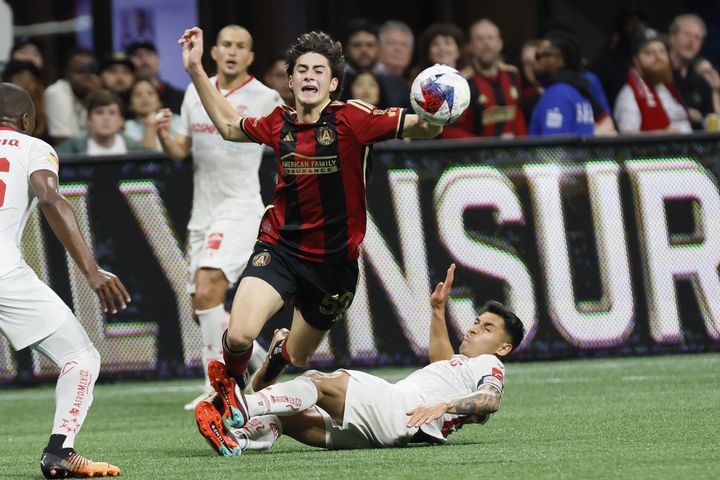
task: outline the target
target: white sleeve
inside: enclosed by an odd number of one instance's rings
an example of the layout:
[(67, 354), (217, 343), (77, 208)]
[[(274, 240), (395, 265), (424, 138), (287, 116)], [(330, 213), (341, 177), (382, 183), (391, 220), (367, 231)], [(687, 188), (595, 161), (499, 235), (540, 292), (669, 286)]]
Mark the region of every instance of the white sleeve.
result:
[(283, 102), (279, 94), (276, 90), (269, 89), (266, 101), (264, 103), (260, 116), (266, 116), (270, 114), (277, 106), (283, 105)]
[(58, 85), (55, 84), (48, 87), (44, 94), (44, 108), (46, 115), (49, 135), (55, 137), (70, 137), (76, 134), (72, 127), (77, 123), (74, 118), (74, 108), (72, 98), (68, 98), (63, 91)]
[(57, 177), (59, 168), (59, 163), (58, 156), (54, 149), (48, 144), (41, 140), (35, 140), (30, 149), (28, 159), (28, 169), (27, 174), (28, 179), (33, 172), (40, 170), (51, 170)]
[(479, 389), (482, 385), (490, 385), (497, 389), (502, 396), (504, 385), (505, 368), (498, 358), (493, 355), (480, 355), (480, 356), (469, 359), (469, 366), (471, 370), (475, 386), (475, 390)]
[(620, 133), (636, 132), (640, 131), (642, 122), (640, 110), (631, 87), (627, 84), (623, 86), (618, 95), (615, 103), (614, 114), (618, 129)]

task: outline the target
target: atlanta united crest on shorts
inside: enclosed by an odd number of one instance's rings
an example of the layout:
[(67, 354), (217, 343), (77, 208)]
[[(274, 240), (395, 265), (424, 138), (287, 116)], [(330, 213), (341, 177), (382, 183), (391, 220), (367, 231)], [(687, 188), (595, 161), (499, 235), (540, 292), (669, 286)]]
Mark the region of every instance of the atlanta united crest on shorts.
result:
[(252, 265), (255, 267), (263, 267), (267, 265), (271, 262), (271, 256), (269, 252), (265, 251), (256, 254), (252, 259)]

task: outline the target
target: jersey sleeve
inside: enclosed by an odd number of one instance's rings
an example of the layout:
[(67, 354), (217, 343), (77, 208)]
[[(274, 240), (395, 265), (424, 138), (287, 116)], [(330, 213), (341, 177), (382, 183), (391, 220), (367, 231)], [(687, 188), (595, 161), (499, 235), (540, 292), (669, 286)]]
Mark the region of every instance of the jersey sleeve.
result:
[(352, 99), (347, 102), (347, 116), (354, 134), (361, 144), (371, 144), (385, 140), (396, 138), (401, 138), (406, 112), (405, 108), (394, 107), (383, 109), (379, 109), (368, 103), (360, 100)]
[(190, 96), (189, 92), (191, 87), (189, 86), (186, 90), (182, 105), (181, 104), (180, 121), (178, 125), (177, 133), (186, 136), (190, 136), (191, 127), (190, 114), (191, 105)]
[(273, 127), (277, 122), (282, 121), (282, 107), (278, 106), (268, 116), (260, 117), (242, 117), (240, 121), (240, 128), (247, 137), (254, 142), (260, 144), (264, 144), (274, 148), (278, 142), (273, 133), (274, 129)]
[(57, 177), (59, 169), (59, 162), (57, 153), (55, 151), (50, 145), (43, 141), (37, 140), (33, 144), (29, 152), (27, 176), (29, 178), (32, 173), (39, 170), (51, 170)]
[(505, 369), (503, 364), (493, 355), (480, 355), (469, 360), (469, 364), (475, 385), (475, 391), (484, 385), (489, 385), (497, 389), (501, 395), (503, 394)]

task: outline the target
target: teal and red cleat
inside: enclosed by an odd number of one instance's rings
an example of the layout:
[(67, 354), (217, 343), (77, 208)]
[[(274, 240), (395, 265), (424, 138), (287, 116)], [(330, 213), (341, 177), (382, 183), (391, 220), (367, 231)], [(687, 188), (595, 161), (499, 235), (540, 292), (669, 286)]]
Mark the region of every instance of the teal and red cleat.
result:
[(228, 430), (243, 427), (249, 418), (247, 403), (244, 394), (240, 388), (238, 388), (236, 380), (228, 374), (225, 365), (221, 362), (213, 359), (208, 365), (208, 375), (211, 385), (216, 392), (224, 405), (222, 417), (222, 421)]
[(229, 457), (232, 456), (239, 456), (242, 452), (233, 434), (226, 429), (224, 425), (221, 413), (217, 410), (213, 404), (204, 400), (197, 404), (195, 411), (196, 424), (200, 433), (208, 442), (213, 449), (221, 456)]

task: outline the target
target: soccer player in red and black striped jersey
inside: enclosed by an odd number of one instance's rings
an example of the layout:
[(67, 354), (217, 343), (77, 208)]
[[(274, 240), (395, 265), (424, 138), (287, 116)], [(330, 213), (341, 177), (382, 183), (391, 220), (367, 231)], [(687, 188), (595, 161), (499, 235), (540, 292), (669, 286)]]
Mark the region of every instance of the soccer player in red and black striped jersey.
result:
[[(277, 107), (269, 116), (258, 118), (243, 117), (214, 89), (202, 67), (203, 39), (201, 30), (196, 27), (185, 31), (179, 42), (183, 45), (183, 62), (213, 123), (225, 140), (263, 143), (274, 149), (278, 163), (278, 177), (273, 204), (262, 220), (255, 252), (242, 276), (234, 301), (229, 325), (223, 341), (225, 366), (219, 365), (243, 387), (253, 341), (269, 318), (288, 302), (294, 302), (294, 312), (290, 334), (285, 339), (275, 336), (268, 361), (254, 377), (253, 386), (257, 389), (271, 384), (287, 364), (304, 365), (334, 322), (342, 318), (353, 300), (358, 274), (357, 259), (366, 228), (365, 192), (367, 168), (372, 144), (392, 138), (435, 138), (443, 127), (430, 125), (401, 108), (378, 109), (357, 99), (343, 103), (335, 100), (340, 94), (345, 64), (341, 45), (322, 32), (304, 33), (291, 45), (286, 54), (289, 83), (296, 100), (296, 109)], [(238, 426), (244, 422), (243, 412), (237, 410), (234, 386), (214, 379), (211, 372), (211, 383), (230, 408), (229, 425)]]

